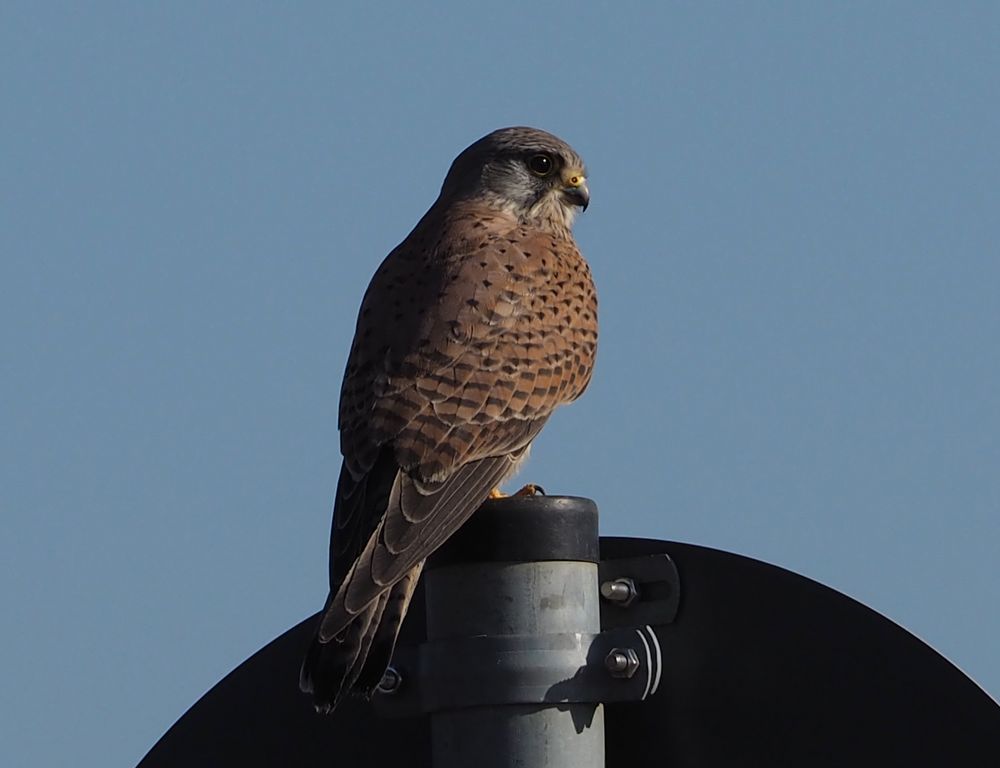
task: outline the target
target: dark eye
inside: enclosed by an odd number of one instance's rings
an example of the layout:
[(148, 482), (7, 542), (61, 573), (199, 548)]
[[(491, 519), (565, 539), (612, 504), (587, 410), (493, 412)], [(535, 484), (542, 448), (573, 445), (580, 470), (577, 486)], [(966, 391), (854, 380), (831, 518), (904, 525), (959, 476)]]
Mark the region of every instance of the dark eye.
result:
[(528, 166), (532, 173), (540, 177), (544, 177), (550, 174), (555, 166), (553, 160), (548, 154), (537, 154), (528, 159)]

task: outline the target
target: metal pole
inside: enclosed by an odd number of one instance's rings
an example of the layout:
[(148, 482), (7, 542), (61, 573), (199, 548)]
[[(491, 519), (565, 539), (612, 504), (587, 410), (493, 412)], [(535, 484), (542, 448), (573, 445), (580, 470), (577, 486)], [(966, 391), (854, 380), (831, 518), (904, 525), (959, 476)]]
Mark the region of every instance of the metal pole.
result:
[[(551, 499), (562, 504), (562, 509), (544, 509), (547, 499), (498, 501), (496, 515), (482, 514), (482, 525), (467, 532), (449, 550), (468, 555), (445, 563), (431, 563), (426, 575), (427, 637), (431, 644), (523, 637), (572, 644), (574, 636), (582, 643), (601, 630), (597, 557), (596, 507), (586, 499)], [(604, 768), (604, 713), (602, 704), (555, 702), (551, 704), (505, 704), (446, 709), (431, 714), (434, 768)], [(529, 681), (534, 657), (526, 653), (520, 667)], [(449, 668), (448, 672), (456, 678), (441, 684), (462, 685), (462, 668)]]

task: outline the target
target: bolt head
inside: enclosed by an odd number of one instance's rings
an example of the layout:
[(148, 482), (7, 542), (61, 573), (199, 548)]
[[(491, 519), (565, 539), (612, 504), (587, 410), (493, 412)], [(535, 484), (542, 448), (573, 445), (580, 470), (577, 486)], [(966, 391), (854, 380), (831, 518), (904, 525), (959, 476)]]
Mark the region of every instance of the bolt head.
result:
[(637, 653), (631, 648), (613, 648), (605, 658), (604, 662), (606, 668), (611, 676), (616, 678), (629, 679), (639, 670), (640, 662)]
[(638, 588), (633, 579), (625, 577), (615, 579), (606, 581), (600, 585), (600, 592), (603, 598), (622, 607), (627, 607), (633, 603), (638, 596), (639, 592)]
[(389, 666), (385, 671), (379, 683), (376, 687), (377, 691), (383, 694), (394, 694), (399, 690), (403, 682), (403, 677), (396, 668)]

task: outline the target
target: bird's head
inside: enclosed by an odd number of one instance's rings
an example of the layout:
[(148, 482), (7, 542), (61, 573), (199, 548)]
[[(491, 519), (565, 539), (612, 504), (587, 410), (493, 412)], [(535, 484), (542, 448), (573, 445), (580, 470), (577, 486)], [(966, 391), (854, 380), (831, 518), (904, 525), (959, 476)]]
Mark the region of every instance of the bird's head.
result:
[(494, 131), (465, 149), (454, 161), (444, 182), (441, 195), (443, 201), (471, 200), (484, 202), (491, 207), (515, 216), (521, 221), (549, 230), (570, 229), (578, 209), (586, 209), (589, 202), (589, 191), (586, 181), (586, 169), (580, 156), (566, 143), (554, 135), (538, 129), (523, 127), (512, 127)]

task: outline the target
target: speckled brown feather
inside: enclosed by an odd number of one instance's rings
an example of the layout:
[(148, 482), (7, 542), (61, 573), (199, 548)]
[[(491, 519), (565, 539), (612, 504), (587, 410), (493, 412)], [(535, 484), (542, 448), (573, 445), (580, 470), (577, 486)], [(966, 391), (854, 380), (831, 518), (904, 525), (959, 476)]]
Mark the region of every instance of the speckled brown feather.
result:
[[(347, 670), (330, 690), (323, 690), (315, 648), (303, 669), (303, 687), (314, 692), (319, 706), (330, 706), (360, 678), (366, 655), (373, 646), (384, 648), (377, 663), (384, 667), (424, 559), (451, 535), (510, 473), (555, 408), (580, 396), (590, 380), (597, 342), (596, 296), (590, 273), (566, 227), (541, 227), (478, 199), (451, 201), (444, 193), (404, 242), (389, 254), (372, 279), (363, 301), (341, 393), (340, 425), (344, 464), (339, 485), (331, 547), (331, 592), (317, 636), (318, 645), (343, 646)], [(387, 601), (395, 592), (394, 609), (386, 610)]]
[(589, 381), (596, 348), (596, 297), (589, 271), (571, 238), (535, 231), (483, 206), (467, 203), (454, 209), (432, 210), (408, 239), (389, 255), (373, 279), (363, 303), (342, 392), (340, 420), (342, 452), (353, 477), (368, 471), (379, 446), (393, 440), (400, 466), (429, 484), (443, 479), (459, 464), (519, 447), (523, 423), (548, 416), (557, 405), (576, 399)]

